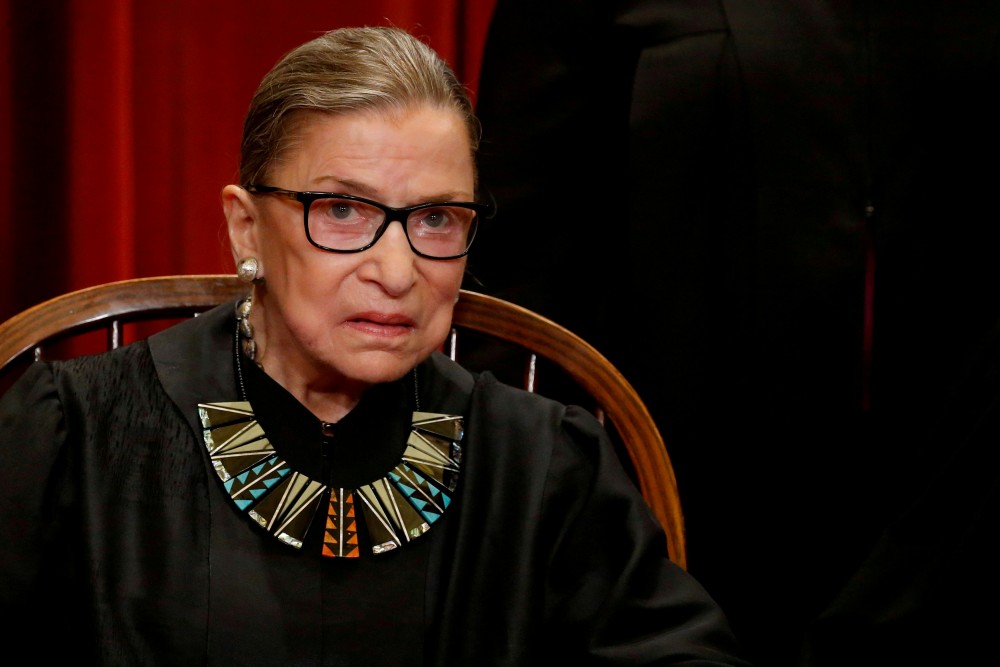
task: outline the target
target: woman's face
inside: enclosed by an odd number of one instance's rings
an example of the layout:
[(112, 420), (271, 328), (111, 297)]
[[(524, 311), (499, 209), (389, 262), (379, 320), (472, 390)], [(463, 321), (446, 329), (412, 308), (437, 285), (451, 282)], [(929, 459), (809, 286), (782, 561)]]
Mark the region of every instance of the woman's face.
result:
[[(466, 259), (438, 260), (419, 257), (410, 249), (402, 224), (393, 222), (372, 248), (353, 254), (330, 253), (310, 245), (303, 227), (303, 204), (282, 197), (253, 195), (230, 185), (223, 194), (235, 257), (257, 256), (264, 282), (256, 286), (253, 322), (262, 349), (257, 359), (278, 381), (304, 382), (310, 389), (358, 394), (372, 384), (398, 379), (439, 347), (448, 333)], [(308, 115), (300, 122), (294, 144), (262, 184), (297, 191), (321, 191), (362, 196), (396, 208), (434, 201), (471, 201), (474, 196), (473, 164), (466, 129), (456, 111), (419, 107), (390, 116), (361, 112), (338, 116)]]

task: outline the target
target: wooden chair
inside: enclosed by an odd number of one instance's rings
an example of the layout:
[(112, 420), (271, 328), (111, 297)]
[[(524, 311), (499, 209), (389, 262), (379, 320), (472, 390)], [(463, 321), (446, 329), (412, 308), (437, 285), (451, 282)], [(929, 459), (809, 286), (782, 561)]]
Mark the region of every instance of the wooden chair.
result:
[[(499, 341), (524, 353), (524, 388), (534, 392), (539, 384), (540, 366), (558, 369), (592, 399), (592, 409), (627, 455), (634, 478), (642, 494), (665, 529), (669, 556), (676, 563), (686, 568), (686, 551), (683, 518), (673, 470), (660, 433), (644, 404), (631, 385), (609, 361), (582, 339), (554, 322), (517, 305), (479, 293), (463, 290), (455, 309), (452, 333), (443, 350), (460, 363), (467, 347), (479, 340)], [(123, 327), (136, 323), (191, 317), (246, 292), (248, 287), (231, 275), (191, 275), (133, 279), (105, 284), (62, 295), (29, 309), (0, 324), (0, 379), (35, 361), (58, 353), (59, 345), (76, 336), (102, 330), (107, 334), (102, 348), (111, 349), (124, 344)]]

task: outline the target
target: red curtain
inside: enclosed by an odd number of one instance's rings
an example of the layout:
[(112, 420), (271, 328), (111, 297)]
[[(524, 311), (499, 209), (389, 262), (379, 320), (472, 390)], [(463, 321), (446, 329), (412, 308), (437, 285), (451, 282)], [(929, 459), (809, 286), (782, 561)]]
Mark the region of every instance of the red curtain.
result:
[(235, 180), (243, 114), (262, 75), (288, 50), (328, 29), (350, 25), (396, 25), (422, 37), (444, 57), (474, 92), (477, 87), (481, 55), (494, 0), (368, 0), (364, 1), (188, 0), (153, 2), (138, 0), (0, 0), (0, 303), (0, 321), (29, 306), (66, 291), (118, 279), (176, 273), (232, 272), (219, 197), (222, 186)]

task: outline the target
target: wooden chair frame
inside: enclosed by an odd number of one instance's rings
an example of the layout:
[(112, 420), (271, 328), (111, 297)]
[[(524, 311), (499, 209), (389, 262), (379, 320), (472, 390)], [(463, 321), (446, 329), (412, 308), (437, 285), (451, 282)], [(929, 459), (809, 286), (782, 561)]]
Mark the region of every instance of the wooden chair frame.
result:
[[(645, 405), (628, 381), (605, 357), (578, 336), (554, 322), (520, 306), (479, 293), (463, 290), (455, 307), (452, 336), (447, 347), (454, 360), (462, 330), (473, 331), (521, 347), (529, 353), (525, 388), (533, 392), (535, 363), (540, 356), (561, 369), (595, 400), (597, 418), (612, 423), (630, 458), (640, 491), (665, 529), (669, 557), (682, 568), (687, 566), (683, 517), (673, 469), (660, 434)], [(0, 370), (30, 354), (35, 360), (42, 359), (44, 346), (80, 333), (106, 329), (109, 350), (122, 344), (122, 325), (129, 322), (192, 316), (246, 292), (248, 286), (231, 275), (190, 275), (133, 279), (104, 284), (59, 296), (29, 309), (0, 324)]]

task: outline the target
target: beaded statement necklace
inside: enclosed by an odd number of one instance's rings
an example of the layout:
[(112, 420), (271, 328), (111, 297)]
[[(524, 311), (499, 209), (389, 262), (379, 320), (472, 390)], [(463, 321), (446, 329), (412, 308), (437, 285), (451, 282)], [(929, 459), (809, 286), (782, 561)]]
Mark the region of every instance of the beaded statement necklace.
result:
[(204, 441), (214, 469), (230, 498), (250, 519), (284, 543), (300, 550), (317, 510), (324, 505), (327, 514), (321, 554), (327, 557), (360, 557), (358, 534), (363, 529), (370, 539), (373, 555), (388, 552), (427, 533), (448, 508), (459, 479), (464, 422), (461, 416), (423, 412), (418, 409), (412, 412), (411, 428), (401, 460), (387, 474), (357, 488), (334, 488), (296, 470), (278, 454), (255, 417), (244, 387), (241, 366), (240, 322), (236, 323), (236, 370), (242, 401), (198, 404)]

